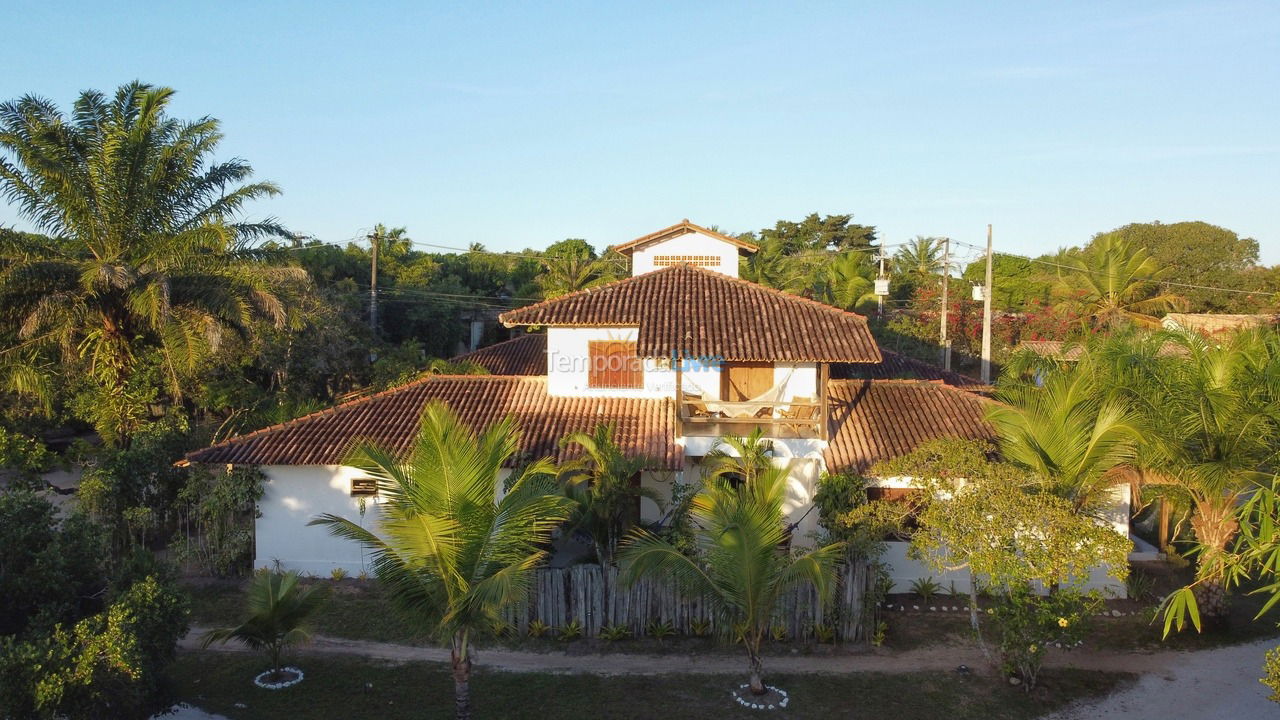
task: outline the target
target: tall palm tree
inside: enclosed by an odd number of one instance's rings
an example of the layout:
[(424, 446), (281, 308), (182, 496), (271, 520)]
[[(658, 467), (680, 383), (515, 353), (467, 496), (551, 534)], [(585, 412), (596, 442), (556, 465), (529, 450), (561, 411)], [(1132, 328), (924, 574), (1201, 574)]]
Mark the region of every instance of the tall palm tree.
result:
[(645, 457), (628, 457), (616, 442), (614, 424), (597, 424), (591, 433), (577, 432), (564, 436), (560, 442), (561, 447), (579, 446), (584, 456), (561, 467), (559, 478), (563, 493), (575, 502), (576, 508), (571, 523), (574, 528), (588, 533), (594, 541), (598, 561), (606, 568), (612, 565), (619, 541), (636, 519), (633, 514), (641, 498), (647, 498), (661, 506), (662, 498), (656, 491), (632, 482), (633, 478), (652, 463)]
[(517, 452), (519, 432), (510, 417), (476, 434), (468, 428), (444, 405), (434, 401), (423, 411), (420, 433), (405, 457), (371, 442), (357, 445), (344, 464), (355, 467), (374, 479), (383, 502), (377, 505), (379, 533), (332, 513), (319, 516), (310, 523), (327, 526), (331, 533), (363, 544), (372, 554), (374, 571), (397, 605), (450, 644), (457, 718), (470, 718), (471, 644), (474, 635), (499, 625), (504, 607), (526, 600), (534, 571), (547, 554), (542, 548), (571, 511), (571, 503), (547, 480), (553, 469), (548, 461), (535, 462), (515, 477), (500, 500), (500, 472)]
[(1184, 304), (1183, 299), (1160, 288), (1159, 280), (1167, 274), (1169, 268), (1161, 268), (1146, 250), (1113, 236), (1104, 236), (1097, 239), (1082, 255), (1064, 260), (1055, 292), (1064, 299), (1063, 305), (1077, 309), (1100, 326), (1115, 327), (1126, 321), (1145, 327), (1156, 327), (1160, 324), (1156, 313), (1177, 309)]
[(206, 648), (214, 642), (224, 643), (230, 640), (240, 641), (252, 649), (267, 651), (271, 661), (273, 682), (281, 678), (282, 653), (288, 646), (309, 642), (312, 637), (302, 624), (328, 597), (328, 587), (319, 585), (306, 589), (298, 585), (299, 577), (296, 572), (280, 573), (273, 572), (257, 574), (249, 587), (248, 600), (249, 617), (238, 626), (211, 630), (201, 637), (201, 647)]
[(371, 241), (377, 243), (379, 252), (381, 258), (388, 259), (400, 257), (408, 253), (412, 248), (413, 241), (407, 236), (407, 227), (388, 228), (383, 223), (377, 223), (371, 235)]
[(545, 298), (550, 299), (591, 287), (601, 283), (601, 262), (588, 256), (572, 254), (568, 255), (547, 257), (542, 261), (544, 272), (536, 280), (541, 289)]
[(165, 115), (173, 90), (134, 83), (120, 87), (111, 100), (97, 91), (82, 92), (68, 117), (49, 101), (31, 95), (0, 105), (0, 192), (42, 235), (0, 232), (0, 301), (17, 319), (22, 347), (62, 357), (63, 380), (87, 374), (105, 394), (101, 406), (120, 405), (117, 427), (102, 427), (107, 436), (129, 436), (140, 403), (127, 398), (130, 376), (148, 348), (159, 348), (172, 396), (182, 397), (181, 373), (192, 371), (217, 347), (226, 330), (248, 335), (254, 322), (263, 318), (282, 326), (287, 312), (279, 294), (283, 283), (303, 280), (306, 273), (269, 264), (250, 243), (265, 236), (285, 234), (275, 221), (252, 223), (237, 220), (248, 202), (280, 192), (271, 182), (246, 183), (253, 170), (244, 160), (210, 161), (221, 137), (216, 119), (182, 122)]
[(734, 482), (750, 483), (773, 468), (772, 457), (772, 443), (764, 438), (763, 428), (754, 428), (750, 434), (744, 437), (732, 435), (720, 436), (705, 457), (702, 464), (704, 480), (711, 481), (730, 480)]
[(1199, 560), (1195, 590), (1202, 614), (1221, 620), (1227, 612), (1223, 561), (1239, 527), (1237, 509), (1242, 499), (1273, 477), (1280, 459), (1275, 439), (1280, 433), (1280, 344), (1257, 331), (1238, 333), (1221, 344), (1211, 343), (1195, 333), (1167, 333), (1159, 337), (1185, 349), (1185, 355), (1157, 357), (1138, 367), (1129, 384), (1143, 414), (1150, 418), (1151, 427), (1140, 448), (1139, 463), (1148, 471), (1144, 480), (1194, 508), (1190, 525), (1198, 547)]
[(1108, 395), (1096, 386), (1094, 374), (1085, 366), (1052, 372), (1043, 378), (1043, 384), (1019, 383), (1003, 387), (997, 393), (997, 399), (1005, 404), (990, 407), (987, 414), (999, 437), (1001, 451), (1005, 459), (1031, 471), (1054, 494), (1071, 501), (1077, 512), (1087, 512), (1098, 505), (1104, 493), (1120, 480), (1113, 471), (1134, 461), (1141, 436), (1140, 419), (1121, 398)]
[(732, 629), (741, 639), (748, 654), (750, 690), (754, 695), (766, 694), (760, 648), (770, 626), (781, 594), (798, 584), (811, 583), (822, 597), (828, 597), (835, 587), (835, 564), (844, 549), (840, 542), (793, 556), (780, 548), (785, 538), (782, 509), (787, 473), (784, 468), (770, 468), (745, 484), (711, 481), (693, 498), (691, 515), (695, 528), (695, 557), (688, 557), (672, 544), (644, 530), (633, 531), (620, 552), (622, 583), (633, 584), (644, 576), (670, 577), (687, 596), (705, 598), (718, 616), (721, 629)]
[(943, 238), (917, 236), (898, 249), (893, 258), (894, 269), (899, 273), (914, 277), (918, 280), (941, 274), (943, 270)]

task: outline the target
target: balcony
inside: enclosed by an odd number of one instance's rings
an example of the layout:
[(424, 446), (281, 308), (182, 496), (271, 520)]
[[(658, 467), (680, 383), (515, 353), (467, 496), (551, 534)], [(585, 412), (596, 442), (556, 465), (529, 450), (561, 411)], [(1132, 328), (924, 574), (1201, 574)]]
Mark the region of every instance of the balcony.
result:
[(731, 401), (706, 400), (695, 394), (683, 393), (677, 404), (680, 435), (691, 436), (746, 435), (758, 428), (769, 438), (826, 438), (826, 421), (825, 398), (796, 397), (781, 401)]

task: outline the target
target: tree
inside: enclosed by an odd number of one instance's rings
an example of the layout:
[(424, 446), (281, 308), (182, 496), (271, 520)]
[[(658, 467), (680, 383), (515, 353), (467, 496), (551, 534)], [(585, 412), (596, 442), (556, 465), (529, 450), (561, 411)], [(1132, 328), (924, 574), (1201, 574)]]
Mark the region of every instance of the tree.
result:
[[(1056, 278), (1051, 266), (1038, 264), (1035, 260), (998, 253), (993, 256), (993, 308), (1001, 311), (1024, 312), (1049, 302)], [(965, 267), (962, 277), (974, 285), (985, 284), (985, 258), (979, 258)], [(1042, 255), (1038, 260), (1055, 262), (1057, 261)]]
[(1098, 387), (1085, 359), (1080, 366), (1048, 375), (1039, 386), (1030, 382), (1018, 382), (1001, 388), (995, 397), (1004, 404), (992, 406), (986, 415), (999, 436), (1002, 456), (1030, 472), (1043, 482), (1046, 490), (1069, 501), (1076, 512), (1088, 514), (1118, 480), (1112, 471), (1133, 462), (1142, 433), (1140, 420), (1121, 398), (1105, 395), (1105, 389)]
[(875, 305), (874, 283), (876, 275), (876, 271), (872, 263), (870, 254), (861, 252), (846, 252), (829, 259), (819, 265), (812, 288), (812, 299), (846, 310), (864, 310)]
[[(852, 223), (853, 214), (831, 215), (821, 216), (816, 212), (808, 215), (799, 222), (780, 220), (771, 228), (762, 229), (758, 234), (758, 241), (762, 244), (775, 243), (784, 254), (792, 254), (806, 250), (813, 251), (865, 249), (870, 248), (877, 238), (875, 226), (868, 226)], [(747, 235), (744, 239), (755, 242), (755, 235)]]
[(499, 625), (504, 607), (526, 600), (533, 572), (547, 554), (542, 548), (554, 530), (570, 516), (571, 502), (546, 480), (553, 470), (547, 461), (534, 462), (510, 480), (506, 494), (499, 499), (500, 471), (517, 454), (519, 433), (510, 417), (476, 434), (468, 428), (444, 405), (433, 401), (423, 412), (419, 434), (405, 457), (368, 441), (357, 446), (345, 462), (373, 478), (384, 501), (378, 505), (380, 535), (345, 518), (325, 513), (311, 522), (329, 527), (331, 534), (361, 543), (372, 552), (374, 572), (396, 604), (412, 618), (433, 628), (436, 635), (450, 643), (457, 718), (470, 718), (471, 645), (473, 636)]
[[(1234, 231), (1200, 221), (1165, 224), (1158, 222), (1134, 223), (1094, 236), (1091, 245), (1119, 240), (1146, 250), (1159, 268), (1168, 268), (1167, 280), (1187, 284), (1245, 290), (1260, 289), (1248, 272), (1257, 266), (1259, 247), (1257, 240), (1241, 237)], [(1183, 288), (1178, 291), (1184, 296), (1193, 312), (1256, 312), (1255, 299), (1238, 293), (1200, 288)]]
[(1194, 333), (1164, 333), (1156, 341), (1181, 347), (1183, 354), (1150, 355), (1134, 365), (1126, 385), (1151, 426), (1140, 448), (1139, 464), (1148, 471), (1143, 483), (1169, 494), (1193, 508), (1191, 523), (1198, 560), (1197, 577), (1192, 589), (1201, 613), (1219, 623), (1227, 616), (1228, 564), (1230, 546), (1241, 527), (1237, 508), (1254, 490), (1270, 481), (1280, 454), (1275, 439), (1280, 430), (1280, 342), (1272, 332), (1240, 332), (1218, 345)]
[(732, 629), (741, 639), (748, 654), (750, 691), (758, 696), (767, 692), (762, 676), (761, 644), (769, 629), (780, 594), (800, 583), (812, 583), (821, 597), (828, 597), (835, 585), (835, 564), (844, 547), (837, 542), (793, 557), (780, 549), (786, 537), (782, 512), (787, 469), (771, 467), (749, 481), (738, 484), (713, 479), (693, 498), (691, 515), (696, 528), (694, 557), (689, 557), (672, 544), (644, 530), (634, 530), (620, 553), (622, 583), (633, 584), (645, 576), (671, 578), (685, 595), (706, 598), (721, 620), (721, 628)]
[(1156, 313), (1176, 309), (1184, 304), (1182, 298), (1159, 289), (1159, 280), (1167, 276), (1169, 268), (1163, 268), (1145, 250), (1117, 237), (1102, 237), (1095, 240), (1083, 257), (1066, 261), (1064, 270), (1060, 268), (1057, 291), (1064, 299), (1063, 305), (1080, 309), (1099, 326), (1116, 327), (1126, 321), (1151, 328), (1160, 325)]
[(249, 247), (255, 239), (284, 233), (276, 222), (242, 222), (237, 219), (248, 202), (280, 192), (273, 183), (244, 183), (253, 171), (245, 161), (210, 162), (222, 134), (212, 117), (185, 123), (165, 115), (173, 90), (134, 83), (120, 87), (112, 100), (95, 91), (82, 92), (68, 118), (50, 102), (32, 95), (0, 105), (0, 193), (46, 237), (0, 235), (0, 302), (20, 319), (20, 340), (61, 355), (63, 382), (87, 374), (98, 396), (95, 405), (108, 410), (95, 423), (106, 439), (125, 442), (142, 421), (146, 396), (130, 385), (149, 348), (157, 348), (170, 395), (182, 397), (181, 373), (191, 373), (217, 347), (225, 332), (248, 333), (255, 316), (283, 323), (286, 309), (280, 295), (283, 283), (304, 279), (300, 271), (265, 262), (266, 255)]
[(280, 682), (283, 678), (281, 657), (284, 650), (291, 645), (309, 642), (312, 636), (302, 625), (320, 606), (328, 596), (328, 588), (322, 585), (305, 588), (299, 585), (299, 575), (295, 572), (265, 572), (256, 574), (248, 590), (247, 608), (250, 616), (240, 625), (210, 630), (201, 637), (201, 645), (203, 649), (216, 642), (225, 644), (228, 640), (236, 640), (255, 650), (265, 650), (270, 658), (272, 672), (268, 682)]
[(647, 498), (661, 506), (662, 500), (658, 493), (639, 484), (638, 474), (651, 463), (646, 457), (627, 457), (615, 440), (615, 426), (611, 424), (598, 424), (591, 433), (577, 432), (562, 437), (560, 447), (578, 446), (584, 452), (582, 457), (563, 466), (558, 475), (562, 490), (577, 506), (570, 521), (573, 528), (584, 531), (592, 537), (599, 563), (606, 568), (612, 565), (619, 541), (628, 528), (639, 520), (638, 509), (641, 498)]
[(893, 267), (896, 272), (910, 277), (918, 284), (943, 272), (943, 248), (944, 238), (917, 236), (897, 250), (893, 257)]

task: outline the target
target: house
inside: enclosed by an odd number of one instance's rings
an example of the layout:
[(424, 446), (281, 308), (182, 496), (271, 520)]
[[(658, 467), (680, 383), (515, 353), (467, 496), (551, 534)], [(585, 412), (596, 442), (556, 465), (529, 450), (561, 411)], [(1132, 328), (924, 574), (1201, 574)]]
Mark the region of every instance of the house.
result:
[[(637, 482), (669, 498), (675, 482), (699, 483), (701, 463), (723, 434), (745, 435), (758, 427), (772, 443), (773, 462), (789, 471), (785, 510), (796, 544), (811, 543), (818, 524), (812, 500), (822, 473), (866, 470), (876, 463), (905, 454), (927, 439), (948, 436), (993, 440), (982, 383), (880, 350), (862, 316), (739, 279), (738, 260), (756, 247), (686, 221), (616, 247), (633, 260), (631, 277), (502, 313), (500, 322), (513, 329), (542, 330), (460, 356), (490, 369), (491, 376), (426, 376), (409, 384), (224, 441), (188, 455), (190, 462), (258, 465), (268, 478), (256, 528), (256, 565), (273, 564), (319, 574), (338, 566), (357, 573), (365, 567), (360, 548), (305, 523), (325, 511), (368, 523), (367, 504), (378, 501), (373, 488), (341, 460), (353, 441), (367, 438), (400, 450), (410, 447), (423, 405), (435, 399), (446, 403), (467, 423), (478, 428), (512, 415), (523, 429), (516, 465), (543, 456), (564, 462), (575, 453), (557, 443), (565, 434), (612, 422), (624, 452), (649, 460)], [(908, 557), (901, 542), (890, 544), (889, 561), (899, 588), (929, 573)], [(662, 507), (645, 498), (637, 511), (644, 523), (662, 522)], [(1127, 533), (1127, 496), (1117, 499), (1116, 528)], [(885, 479), (886, 494), (910, 485), (902, 479)]]

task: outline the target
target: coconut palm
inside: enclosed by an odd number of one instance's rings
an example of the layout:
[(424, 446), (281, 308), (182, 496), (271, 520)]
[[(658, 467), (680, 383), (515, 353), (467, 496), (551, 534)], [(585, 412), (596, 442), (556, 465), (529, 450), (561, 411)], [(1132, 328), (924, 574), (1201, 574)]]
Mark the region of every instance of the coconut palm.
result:
[(129, 398), (131, 374), (149, 348), (159, 348), (171, 395), (181, 397), (180, 373), (196, 369), (229, 330), (244, 335), (262, 318), (282, 326), (286, 312), (279, 293), (283, 283), (305, 279), (304, 272), (266, 264), (250, 242), (284, 232), (274, 221), (253, 223), (237, 221), (247, 202), (279, 193), (272, 183), (246, 183), (253, 169), (241, 159), (215, 163), (209, 160), (222, 136), (212, 117), (185, 123), (165, 115), (174, 91), (138, 83), (122, 86), (111, 100), (96, 91), (82, 92), (68, 118), (48, 100), (30, 96), (0, 105), (0, 194), (42, 234), (0, 233), (0, 304), (17, 319), (21, 347), (61, 356), (65, 382), (86, 374), (104, 394), (99, 406), (119, 408), (100, 427), (106, 436), (127, 438), (146, 399)]
[(1001, 452), (1005, 459), (1029, 470), (1045, 484), (1045, 489), (1072, 502), (1077, 512), (1085, 512), (1097, 506), (1104, 494), (1120, 480), (1114, 470), (1127, 466), (1134, 460), (1141, 435), (1140, 420), (1124, 400), (1101, 391), (1090, 368), (1086, 365), (1048, 373), (1040, 386), (1030, 383), (1018, 383), (1000, 388), (996, 397), (1004, 404), (991, 406), (986, 415), (998, 434)]
[(1227, 613), (1223, 561), (1239, 527), (1237, 509), (1242, 500), (1274, 475), (1280, 450), (1274, 440), (1280, 432), (1280, 345), (1260, 332), (1241, 332), (1217, 345), (1193, 333), (1166, 333), (1160, 340), (1185, 348), (1185, 354), (1159, 356), (1137, 367), (1129, 387), (1151, 425), (1140, 448), (1139, 463), (1148, 471), (1144, 481), (1192, 507), (1191, 529), (1197, 545), (1199, 561), (1195, 591), (1202, 615), (1221, 620)]
[(772, 458), (772, 443), (764, 438), (763, 428), (754, 428), (750, 434), (744, 437), (732, 435), (720, 436), (704, 458), (702, 465), (704, 480), (740, 482), (750, 483), (773, 467)]
[(472, 637), (500, 625), (504, 607), (526, 600), (534, 571), (546, 554), (542, 547), (571, 511), (571, 504), (548, 480), (553, 469), (548, 461), (534, 462), (510, 479), (506, 493), (497, 499), (503, 486), (499, 473), (517, 454), (519, 433), (510, 417), (478, 433), (468, 429), (445, 405), (433, 401), (423, 412), (419, 434), (406, 455), (370, 442), (358, 444), (343, 464), (355, 467), (375, 480), (383, 502), (377, 504), (379, 533), (345, 518), (325, 513), (310, 523), (326, 526), (332, 534), (361, 543), (372, 553), (372, 564), (378, 578), (398, 606), (450, 644), (457, 718), (469, 718)]
[(542, 261), (544, 272), (537, 278), (537, 282), (542, 291), (544, 297), (550, 299), (591, 287), (601, 283), (601, 262), (586, 255), (551, 256)]
[(943, 270), (943, 238), (917, 236), (898, 249), (893, 258), (893, 267), (899, 273), (914, 277), (918, 280), (941, 274)]
[(1157, 313), (1176, 309), (1184, 304), (1182, 298), (1161, 289), (1158, 281), (1167, 274), (1169, 268), (1161, 268), (1146, 250), (1113, 236), (1104, 236), (1095, 240), (1083, 255), (1064, 259), (1055, 293), (1064, 298), (1063, 304), (1079, 311), (1100, 326), (1114, 327), (1128, 321), (1144, 327), (1158, 327)]
[(686, 596), (704, 598), (717, 615), (722, 630), (732, 629), (742, 641), (749, 659), (749, 687), (754, 695), (766, 693), (760, 650), (781, 595), (798, 584), (811, 583), (822, 597), (828, 597), (835, 587), (835, 564), (844, 547), (840, 542), (793, 556), (781, 548), (785, 538), (782, 509), (787, 473), (785, 469), (771, 467), (747, 482), (738, 484), (712, 480), (693, 498), (691, 515), (695, 528), (695, 554), (690, 558), (672, 544), (644, 530), (633, 531), (620, 551), (621, 581), (629, 586), (645, 576), (670, 578)]
[(294, 572), (283, 573), (271, 572), (257, 574), (250, 585), (247, 602), (249, 617), (238, 626), (211, 630), (201, 637), (201, 647), (206, 648), (214, 642), (223, 643), (236, 640), (255, 650), (265, 650), (270, 657), (272, 672), (270, 679), (277, 682), (282, 678), (281, 656), (288, 646), (310, 642), (311, 635), (302, 625), (327, 598), (328, 588), (318, 585), (305, 589), (299, 583), (299, 575)]
[(618, 544), (625, 532), (639, 518), (635, 513), (641, 498), (647, 498), (661, 506), (662, 498), (657, 492), (632, 480), (652, 462), (643, 457), (628, 457), (615, 441), (615, 425), (601, 423), (589, 433), (577, 432), (564, 436), (560, 442), (561, 447), (577, 446), (583, 451), (582, 457), (563, 465), (558, 475), (563, 493), (575, 502), (576, 508), (570, 522), (574, 530), (582, 530), (592, 537), (598, 560), (604, 568), (612, 565)]

